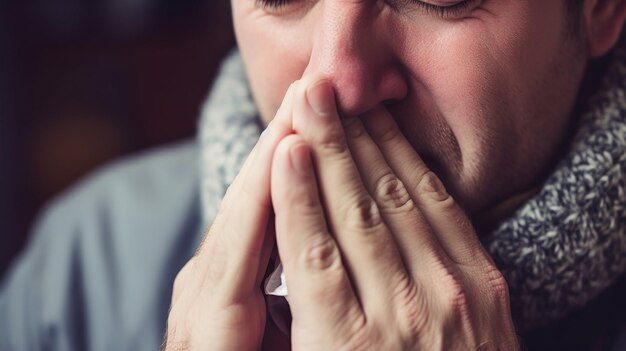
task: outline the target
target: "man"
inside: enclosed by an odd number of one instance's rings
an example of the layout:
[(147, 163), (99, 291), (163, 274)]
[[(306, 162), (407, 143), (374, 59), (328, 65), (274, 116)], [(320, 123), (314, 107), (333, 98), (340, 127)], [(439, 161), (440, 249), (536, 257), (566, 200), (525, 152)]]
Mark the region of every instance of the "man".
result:
[[(620, 50), (578, 122), (577, 97), (585, 98), (583, 80), (589, 60), (606, 55), (618, 42), (626, 14), (626, 0), (557, 1), (366, 1), (232, 0), (235, 28), (250, 90), (237, 55), (229, 59), (207, 105), (201, 128), (201, 180), (189, 169), (196, 157), (195, 146), (185, 145), (160, 152), (96, 177), (58, 202), (39, 224), (35, 238), (5, 283), (0, 303), (4, 318), (0, 339), (6, 349), (156, 349), (170, 305), (164, 349), (228, 348), (245, 349), (291, 344), (293, 348), (458, 349), (474, 348), (511, 349), (518, 347), (513, 319), (520, 332), (562, 317), (597, 295), (626, 270), (623, 199), (624, 171), (624, 56)], [(280, 313), (285, 301), (275, 304), (259, 288), (279, 254), (284, 268), (292, 320)], [(257, 139), (257, 115), (264, 125), (272, 122), (239, 173), (240, 162)], [(211, 229), (197, 251), (201, 229), (212, 222)], [(490, 254), (477, 242), (480, 233)], [(171, 301), (168, 289), (176, 276)], [(220, 206), (225, 186), (232, 183)]]

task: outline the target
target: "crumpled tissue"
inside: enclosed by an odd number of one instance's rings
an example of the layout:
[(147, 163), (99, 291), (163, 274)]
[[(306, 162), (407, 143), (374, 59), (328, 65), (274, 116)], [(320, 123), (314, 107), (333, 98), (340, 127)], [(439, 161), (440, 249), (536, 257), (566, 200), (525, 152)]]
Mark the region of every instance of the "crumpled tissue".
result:
[(272, 273), (266, 278), (264, 290), (266, 295), (288, 297), (288, 293), (285, 276), (282, 264), (278, 263), (276, 267)]

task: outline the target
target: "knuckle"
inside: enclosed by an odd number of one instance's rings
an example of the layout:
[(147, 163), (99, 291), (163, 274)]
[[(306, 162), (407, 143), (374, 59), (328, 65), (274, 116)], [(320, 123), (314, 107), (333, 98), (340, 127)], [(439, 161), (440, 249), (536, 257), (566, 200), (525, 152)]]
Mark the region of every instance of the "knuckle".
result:
[(197, 261), (196, 255), (185, 264), (177, 274), (174, 280), (173, 285), (173, 293), (172, 300), (176, 299), (186, 288), (194, 277), (196, 269)]
[(459, 284), (457, 284), (452, 287), (447, 295), (447, 303), (449, 307), (449, 312), (452, 316), (456, 317), (461, 316), (465, 316), (468, 310), (468, 297), (466, 292), (464, 288)]
[(349, 118), (342, 119), (343, 128), (345, 133), (348, 138), (355, 138), (353, 139), (359, 138), (365, 134), (366, 132), (365, 128), (358, 117), (353, 117)]
[(174, 280), (173, 287), (173, 300), (175, 300), (180, 294), (180, 292), (184, 290), (185, 282), (186, 278), (184, 275), (184, 267), (183, 270), (179, 271)]
[[(307, 217), (311, 216), (315, 216), (320, 210), (320, 206), (319, 199), (313, 196), (307, 189), (301, 188), (297, 188), (287, 194), (288, 208), (293, 209), (294, 212), (301, 216)], [(275, 209), (278, 215), (279, 209)]]
[(445, 318), (452, 320), (459, 320), (459, 317), (466, 319), (469, 313), (469, 304), (467, 292), (461, 280), (452, 271), (448, 270), (442, 276), (440, 282), (440, 297)]
[(379, 229), (384, 224), (383, 219), (377, 205), (370, 196), (362, 196), (355, 201), (348, 201), (344, 206), (343, 212), (347, 229), (351, 229), (361, 231), (367, 231)]
[(302, 255), (302, 263), (306, 269), (317, 271), (333, 271), (331, 270), (339, 271), (341, 267), (341, 260), (338, 248), (331, 237), (324, 233), (324, 238), (310, 246)]
[(318, 147), (321, 153), (326, 156), (340, 155), (344, 155), (348, 153), (348, 145), (345, 138), (343, 136), (343, 131), (339, 128), (333, 128), (324, 135), (318, 143)]
[(389, 123), (384, 128), (378, 129), (372, 137), (379, 141), (383, 143), (387, 143), (398, 139), (401, 135), (400, 129), (394, 124)]
[(488, 270), (486, 274), (486, 278), (487, 296), (492, 302), (499, 304), (506, 303), (508, 304), (509, 298), (509, 290), (507, 282), (502, 273), (495, 267), (491, 266)]
[(413, 202), (404, 184), (392, 173), (387, 173), (375, 181), (374, 189), (375, 193), (374, 195), (381, 208), (385, 210), (402, 209), (411, 210), (414, 206)]
[(446, 190), (443, 184), (433, 171), (429, 170), (421, 176), (416, 186), (416, 192), (419, 196), (419, 198), (426, 197), (435, 201), (443, 203), (454, 203), (451, 197)]
[(412, 281), (407, 279), (405, 284), (400, 285), (396, 294), (398, 300), (397, 305), (399, 327), (404, 339), (410, 344), (416, 344), (423, 334), (428, 325), (429, 313), (423, 295), (419, 293), (418, 286)]

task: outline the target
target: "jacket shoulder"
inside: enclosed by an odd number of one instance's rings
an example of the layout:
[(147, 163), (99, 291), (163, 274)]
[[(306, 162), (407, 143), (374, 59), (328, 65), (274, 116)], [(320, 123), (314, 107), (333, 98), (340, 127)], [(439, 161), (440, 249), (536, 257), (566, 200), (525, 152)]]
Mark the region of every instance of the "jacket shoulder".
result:
[(51, 202), (35, 225), (29, 244), (10, 270), (0, 291), (0, 311), (7, 325), (1, 322), (0, 349), (90, 349), (95, 350), (158, 349), (166, 319), (173, 280), (177, 272), (193, 253), (200, 235), (198, 163), (196, 142), (183, 142), (117, 161), (98, 170)]
[(181, 143), (160, 147), (114, 161), (94, 171), (84, 179), (52, 201), (43, 214), (52, 214), (69, 210), (73, 212), (86, 206), (91, 210), (104, 205), (147, 205), (154, 196), (176, 194), (187, 195), (198, 186), (198, 162), (197, 147), (195, 142), (187, 141)]

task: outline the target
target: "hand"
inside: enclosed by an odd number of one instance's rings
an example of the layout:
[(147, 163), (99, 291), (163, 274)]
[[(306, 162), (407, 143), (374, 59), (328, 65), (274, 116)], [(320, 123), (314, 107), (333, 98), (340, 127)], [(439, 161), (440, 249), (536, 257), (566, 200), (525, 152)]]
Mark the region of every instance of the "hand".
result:
[(367, 349), (388, 350), (411, 349), (438, 350), (503, 349), (512, 350), (518, 347), (511, 316), (506, 282), (481, 245), (468, 219), (433, 172), (429, 171), (399, 130), (392, 117), (381, 106), (364, 117), (341, 122), (338, 115), (332, 87), (321, 79), (315, 84), (297, 84), (293, 93), (293, 125), (297, 135), (291, 135), (280, 141), (272, 165), (272, 199), (275, 211), (277, 244), (286, 276), (293, 319), (291, 338), (294, 349), (329, 350), (354, 350)]
[(275, 119), (264, 133), (244, 164), (240, 172), (226, 193), (219, 212), (196, 254), (180, 271), (175, 280), (171, 307), (167, 323), (166, 337), (163, 346), (163, 350), (258, 350), (261, 344), (266, 326), (266, 306), (260, 286), (268, 265), (269, 256), (274, 245), (273, 221), (269, 221), (271, 209), (270, 192), (270, 179), (271, 163), (277, 144), (291, 131), (291, 95), (289, 90)]

